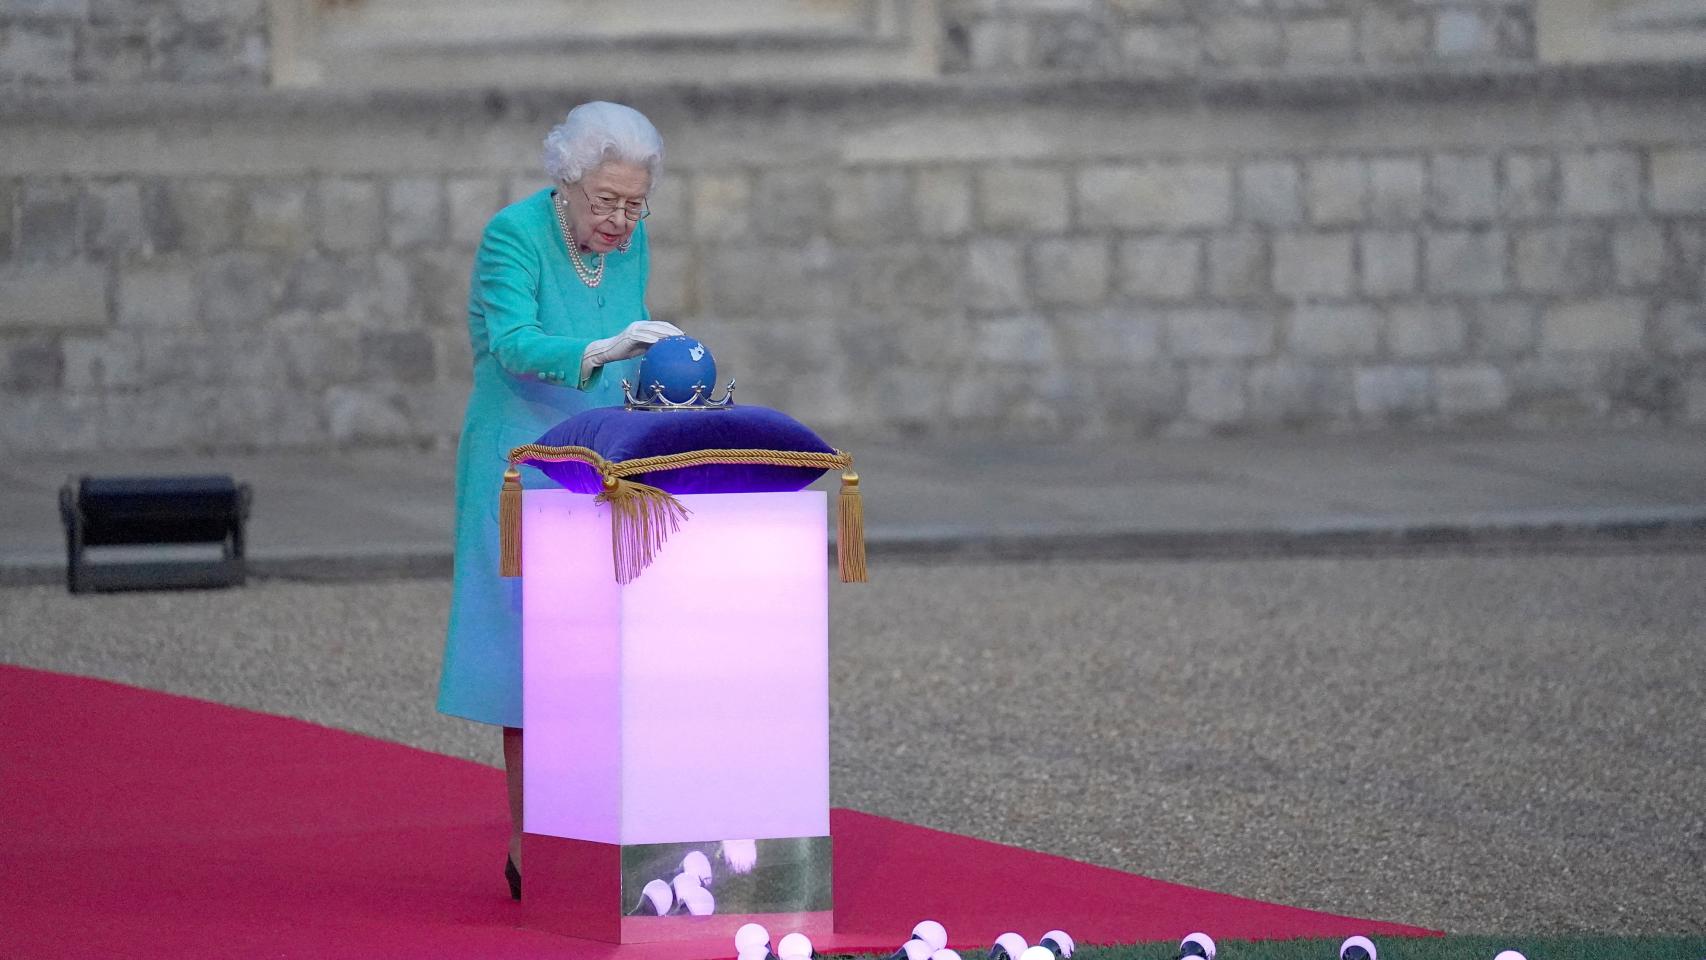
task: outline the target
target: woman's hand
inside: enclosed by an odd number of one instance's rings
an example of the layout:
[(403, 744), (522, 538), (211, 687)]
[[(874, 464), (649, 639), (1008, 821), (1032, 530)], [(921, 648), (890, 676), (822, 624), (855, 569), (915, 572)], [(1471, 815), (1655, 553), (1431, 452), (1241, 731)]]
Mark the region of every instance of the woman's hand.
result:
[(621, 333), (613, 337), (593, 341), (584, 351), (579, 372), (581, 383), (585, 383), (596, 368), (608, 363), (640, 356), (654, 343), (667, 337), (684, 335), (680, 329), (666, 321), (643, 320), (633, 322)]

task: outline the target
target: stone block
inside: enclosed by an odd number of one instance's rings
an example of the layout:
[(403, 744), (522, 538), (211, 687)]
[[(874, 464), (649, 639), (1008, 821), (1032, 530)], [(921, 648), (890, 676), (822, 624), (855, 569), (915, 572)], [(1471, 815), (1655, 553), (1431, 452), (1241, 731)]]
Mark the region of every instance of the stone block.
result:
[(1116, 13), (1125, 17), (1147, 19), (1172, 19), (1185, 16), (1190, 8), (1190, 0), (1109, 0), (1109, 6)]
[(66, 336), (60, 342), (63, 384), (67, 390), (78, 393), (95, 394), (107, 391), (132, 388), (140, 384), (141, 347), (137, 337), (121, 333), (96, 336)]
[(1429, 302), (1414, 302), (1394, 305), (1388, 312), (1387, 339), (1388, 353), (1396, 359), (1449, 358), (1463, 354), (1467, 343), (1467, 322), (1458, 307), (1449, 303)]
[[(840, 315), (854, 298), (855, 274), (861, 272), (862, 265), (843, 255), (823, 239), (779, 245), (759, 244), (717, 244), (700, 250), (699, 285), (708, 312), (726, 317), (742, 319)], [(887, 278), (882, 270), (865, 268), (857, 281), (873, 297), (884, 297)], [(752, 283), (752, 277), (764, 277), (764, 283)]]
[(1662, 213), (1689, 214), (1706, 213), (1706, 148), (1673, 148), (1654, 150), (1651, 155), (1652, 207)]
[(666, 176), (660, 182), (654, 183), (647, 197), (647, 203), (650, 213), (645, 222), (644, 227), (650, 243), (670, 243), (691, 238), (691, 183), (684, 176)]
[(1414, 63), (1424, 60), (1431, 50), (1431, 22), (1428, 16), (1404, 8), (1370, 5), (1361, 10), (1360, 31), (1360, 48), (1362, 62), (1370, 64)]
[(364, 252), (382, 245), (384, 236), (381, 198), (378, 185), (370, 180), (354, 178), (330, 178), (318, 181), (314, 189), (316, 232), (320, 245), (328, 250), (343, 253)]
[(1474, 222), (1492, 220), (1498, 211), (1497, 181), (1494, 158), (1490, 156), (1470, 154), (1437, 154), (1431, 159), (1430, 210), (1436, 219), (1448, 222)]
[(77, 20), (89, 19), (91, 12), (89, 0), (4, 0), (0, 5), (0, 17), (11, 18)]
[(1121, 34), (1120, 55), (1123, 62), (1135, 67), (1172, 73), (1187, 72), (1196, 69), (1204, 55), (1204, 46), (1199, 26), (1193, 24), (1147, 24), (1127, 27)]
[(1488, 364), (1468, 364), (1439, 367), (1434, 372), (1436, 402), (1440, 413), (1453, 417), (1486, 416), (1502, 412), (1510, 402), (1511, 392), (1506, 376), (1498, 367)]
[[(854, 259), (858, 266), (857, 281), (854, 288), (862, 305), (886, 312), (914, 312), (920, 310), (943, 312), (963, 308), (965, 278), (963, 274), (963, 254), (956, 245), (930, 244), (881, 245), (861, 251)], [(832, 315), (846, 311), (844, 303), (839, 310), (827, 312)]]
[(1267, 241), (1263, 235), (1255, 232), (1213, 235), (1208, 242), (1208, 286), (1211, 297), (1231, 299), (1255, 297), (1269, 292), (1270, 265)]
[(117, 320), (121, 326), (159, 328), (192, 326), (198, 321), (197, 291), (192, 269), (188, 266), (159, 264), (133, 264), (121, 268), (118, 280)]
[(1185, 410), (1190, 419), (1209, 425), (1229, 425), (1243, 420), (1249, 407), (1245, 389), (1247, 374), (1243, 364), (1221, 362), (1192, 364), (1187, 368)]
[(1518, 287), (1523, 291), (1549, 293), (1581, 293), (1597, 291), (1610, 283), (1613, 271), (1608, 231), (1598, 224), (1586, 223), (1549, 226), (1518, 232), (1515, 239), (1515, 273)]
[(1068, 306), (1095, 306), (1107, 300), (1110, 275), (1108, 242), (1098, 237), (1045, 238), (1031, 245), (1031, 290), (1037, 302), (1042, 304)]
[(368, 280), (351, 257), (328, 257), (310, 253), (299, 258), (288, 269), (278, 307), (283, 310), (316, 313), (343, 309), (370, 285)]
[(974, 197), (970, 175), (962, 168), (934, 168), (921, 170), (916, 173), (914, 188), (914, 200), (918, 231), (922, 236), (936, 238), (960, 237), (967, 233), (974, 225)]
[(1353, 385), (1355, 410), (1359, 415), (1376, 419), (1406, 419), (1427, 414), (1433, 407), (1433, 377), (1428, 367), (1414, 365), (1381, 365), (1360, 368), (1355, 371)]
[(1154, 361), (1161, 353), (1161, 324), (1152, 312), (1113, 308), (1090, 311), (1068, 311), (1057, 314), (1055, 326), (1064, 361), (1079, 369), (1090, 367), (1127, 367)]
[(84, 246), (91, 253), (114, 257), (135, 251), (145, 255), (151, 251), (151, 242), (144, 220), (141, 190), (137, 182), (127, 180), (90, 183), (86, 188), (84, 202), (85, 227)]
[(1500, 46), (1496, 23), (1485, 11), (1474, 9), (1448, 9), (1440, 12), (1435, 18), (1435, 55), (1442, 59), (1486, 59), (1498, 56)]
[(273, 259), (261, 254), (250, 252), (233, 252), (209, 257), (201, 261), (196, 285), (201, 293), (200, 318), (207, 326), (219, 329), (257, 326), (270, 316), (276, 305), (283, 286), (281, 273)]
[(1378, 158), (1368, 161), (1368, 212), (1371, 219), (1380, 222), (1412, 222), (1422, 219), (1426, 211), (1426, 167), (1420, 159), (1402, 158)]
[(1688, 378), (1684, 385), (1683, 410), (1682, 415), (1685, 421), (1692, 424), (1706, 423), (1706, 373), (1696, 373)]
[(415, 384), (430, 382), (437, 374), (432, 341), (425, 330), (405, 330), (401, 331), (367, 331), (361, 334), (359, 342), (360, 362), (360, 375), (363, 380)]
[(1378, 350), (1381, 322), (1379, 313), (1373, 308), (1365, 305), (1332, 305), (1304, 304), (1294, 308), (1290, 315), (1287, 345), (1290, 352), (1304, 357), (1365, 357), (1374, 355)]
[(107, 25), (90, 23), (81, 28), (74, 70), (79, 82), (109, 84), (142, 82), (150, 79), (153, 44), (146, 24), (117, 24)]
[(967, 243), (965, 271), (967, 306), (976, 311), (1010, 311), (1023, 307), (1028, 301), (1023, 248), (1017, 241), (993, 238), (976, 238)]
[(1442, 230), (1429, 231), (1425, 236), (1424, 257), (1427, 290), (1436, 293), (1490, 294), (1502, 292), (1507, 288), (1506, 271), (1506, 237), (1502, 230)]
[(64, 363), (59, 343), (51, 337), (38, 335), (20, 339), (14, 338), (0, 339), (0, 391), (29, 393), (53, 391), (62, 386)]
[(1115, 41), (1116, 37), (1104, 17), (1088, 15), (1038, 17), (1032, 23), (1030, 61), (1033, 66), (1044, 69), (1065, 69), (1079, 71), (1091, 71), (1112, 66), (1119, 54)]
[(1142, 299), (1167, 300), (1189, 300), (1197, 295), (1201, 275), (1202, 247), (1198, 239), (1187, 237), (1152, 236), (1122, 240), (1119, 246), (1118, 288), (1122, 293)]
[(257, 20), (264, 8), (265, 0), (176, 0), (175, 7), (186, 22), (198, 25), (232, 26)]
[(162, 203), (154, 209), (156, 221), (151, 229), (162, 249), (174, 250), (179, 249), (194, 253), (210, 253), (228, 250), (236, 244), (238, 233), (238, 215), (237, 192), (233, 183), (223, 180), (194, 179), (169, 182), (164, 191)]
[(1659, 224), (1651, 221), (1619, 226), (1612, 235), (1612, 250), (1617, 287), (1627, 290), (1644, 290), (1659, 286), (1671, 272), (1665, 232)]
[(1358, 235), (1358, 255), (1361, 271), (1361, 291), (1372, 296), (1402, 295), (1414, 292), (1418, 286), (1420, 242), (1417, 236), (1409, 232), (1387, 231), (1370, 231)]
[(1598, 358), (1575, 356), (1571, 357), (1543, 357), (1515, 364), (1508, 371), (1512, 409), (1528, 418), (1548, 422), (1604, 415), (1611, 407), (1603, 385), (1605, 377), (1604, 362)]
[(1501, 158), (1504, 176), (1500, 188), (1500, 209), (1505, 216), (1515, 219), (1532, 219), (1552, 216), (1556, 209), (1560, 192), (1556, 161), (1552, 156), (1544, 154), (1516, 153)]
[(252, 249), (282, 252), (293, 252), (309, 247), (311, 238), (308, 210), (308, 193), (305, 185), (297, 182), (283, 181), (252, 184), (243, 194), (245, 210), (241, 240), (243, 245)]
[(701, 304), (698, 288), (698, 264), (696, 255), (689, 248), (672, 246), (652, 246), (651, 263), (647, 292), (647, 303), (653, 318), (668, 320), (680, 326), (683, 319), (700, 312)]
[(80, 192), (74, 184), (61, 182), (26, 182), (21, 193), (18, 213), (16, 259), (33, 262), (69, 261), (78, 254), (82, 229), (82, 209)]
[(1272, 354), (1276, 339), (1275, 320), (1271, 313), (1263, 309), (1209, 308), (1179, 308), (1163, 312), (1168, 350), (1175, 359), (1226, 359), (1262, 357)]
[(1031, 37), (1028, 23), (1022, 19), (1003, 17), (978, 19), (966, 28), (968, 57), (973, 70), (982, 72), (1029, 66)]
[(1638, 212), (1641, 207), (1641, 158), (1634, 150), (1607, 148), (1564, 154), (1561, 160), (1561, 178), (1563, 207), (1566, 212), (1587, 215), (1611, 215)]
[(1337, 157), (1312, 158), (1307, 164), (1306, 190), (1309, 219), (1317, 225), (1342, 225), (1363, 221), (1369, 189), (1367, 164), (1359, 158)]
[(1542, 318), (1541, 349), (1548, 353), (1592, 353), (1635, 352), (1641, 349), (1648, 308), (1646, 301), (1634, 298), (1613, 298), (1559, 301), (1547, 307)]
[(1660, 355), (1669, 357), (1698, 358), (1706, 355), (1706, 305), (1698, 301), (1672, 301), (1660, 305), (1655, 315), (1653, 327), (1653, 346)]
[(904, 169), (866, 169), (840, 172), (829, 180), (830, 206), (830, 235), (836, 239), (846, 241), (890, 241), (913, 234), (914, 218), (910, 179)]
[(1283, 62), (1286, 51), (1284, 35), (1277, 20), (1259, 16), (1224, 15), (1215, 17), (1206, 23), (1205, 52), (1209, 62), (1224, 66), (1276, 66)]
[(1245, 163), (1238, 170), (1239, 189), (1238, 210), (1240, 219), (1250, 223), (1268, 225), (1289, 225), (1297, 223), (1303, 219), (1302, 178), (1298, 165), (1293, 161), (1277, 160)]
[(1169, 363), (1128, 364), (1091, 368), (1089, 382), (1093, 389), (1090, 401), (1100, 423), (1106, 424), (1108, 433), (1132, 435), (1150, 432), (1173, 423), (1182, 415), (1184, 400), (1184, 375), (1178, 365)]
[(19, 192), (15, 181), (0, 179), (0, 263), (13, 258), (13, 227), (15, 222), (14, 209)]
[(1303, 19), (1288, 19), (1283, 22), (1287, 62), (1291, 64), (1327, 64), (1348, 63), (1356, 57), (1356, 42), (1352, 21), (1346, 17), (1320, 17)]
[(1478, 299), (1469, 302), (1465, 307), (1469, 335), (1474, 355), (1500, 359), (1531, 355), (1538, 345), (1541, 309), (1537, 303), (1524, 300), (1498, 299)]
[(1049, 326), (1036, 317), (1010, 317), (977, 320), (972, 323), (970, 342), (966, 344), (975, 360), (1015, 370), (1032, 372), (1056, 367), (1059, 360), (1054, 334)]
[(63, 23), (12, 22), (0, 35), (0, 82), (63, 83), (72, 81), (75, 75), (76, 33), (71, 25)]
[(1273, 287), (1278, 293), (1295, 298), (1342, 298), (1350, 295), (1353, 288), (1353, 237), (1348, 233), (1276, 234), (1273, 239)]
[[(404, 322), (412, 323), (424, 318), (430, 325), (465, 331), (472, 256), (465, 248), (425, 247), (411, 250), (405, 259), (393, 261), (381, 256), (375, 259), (374, 273), (378, 274), (377, 282), (363, 279), (360, 271), (349, 276), (357, 285), (351, 296), (341, 298), (354, 306), (363, 304), (362, 284), (381, 290), (379, 295), (368, 299), (370, 314), (393, 325)], [(329, 299), (337, 299), (342, 278), (334, 275), (323, 275), (332, 286), (326, 291)]]
[(328, 389), (323, 396), (324, 417), (330, 437), (334, 442), (347, 443), (363, 441), (377, 441), (396, 443), (398, 438), (411, 436), (411, 423), (396, 387), (383, 387), (338, 385)]
[(108, 271), (104, 266), (73, 261), (59, 264), (19, 264), (0, 266), (0, 332), (57, 328), (102, 327), (109, 323)]
[(1247, 376), (1248, 418), (1255, 423), (1298, 427), (1315, 426), (1348, 419), (1352, 406), (1350, 372), (1338, 364), (1316, 364), (1283, 359), (1251, 365)]
[(1683, 408), (1685, 384), (1677, 367), (1670, 364), (1656, 364), (1648, 360), (1633, 360), (1608, 364), (1606, 384), (1613, 410), (1619, 413), (1627, 412), (1667, 420), (1673, 419)]
[(1071, 219), (1071, 197), (1066, 175), (1057, 168), (1041, 165), (999, 165), (980, 170), (977, 175), (977, 197), (980, 223), (986, 228), (995, 230), (1012, 229), (1028, 233), (1065, 231)]
[(445, 217), (445, 206), (442, 181), (432, 176), (411, 176), (392, 179), (385, 183), (386, 229), (387, 242), (393, 249), (434, 244), (442, 239)]
[(475, 247), (481, 242), (487, 222), (504, 204), (504, 184), (499, 178), (481, 177), (452, 177), (445, 181), (448, 239), (453, 244)]
[(1228, 223), (1233, 213), (1232, 171), (1228, 165), (1213, 163), (1152, 163), (1148, 164), (1108, 164), (1087, 166), (1080, 172), (1077, 183), (1077, 197), (1080, 225), (1092, 228), (1153, 229), (1218, 226)]

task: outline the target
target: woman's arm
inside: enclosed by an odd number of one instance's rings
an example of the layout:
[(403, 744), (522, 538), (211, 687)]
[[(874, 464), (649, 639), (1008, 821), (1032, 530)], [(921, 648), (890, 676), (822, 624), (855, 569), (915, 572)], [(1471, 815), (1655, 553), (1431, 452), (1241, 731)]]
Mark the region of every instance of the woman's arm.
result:
[[(537, 266), (516, 222), (501, 216), (490, 223), (476, 257), (474, 275), (479, 286), (489, 348), (502, 369), (514, 377), (560, 382), (572, 379), (580, 369), (582, 357), (594, 339), (546, 334), (539, 315)], [(598, 370), (578, 384), (583, 390), (597, 381)]]

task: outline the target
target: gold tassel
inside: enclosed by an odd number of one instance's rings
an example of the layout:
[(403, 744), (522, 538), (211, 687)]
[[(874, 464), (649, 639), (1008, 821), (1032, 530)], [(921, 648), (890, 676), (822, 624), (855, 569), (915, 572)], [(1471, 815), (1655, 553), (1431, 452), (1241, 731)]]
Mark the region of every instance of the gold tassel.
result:
[(500, 576), (508, 578), (521, 576), (521, 524), (522, 486), (520, 472), (512, 464), (505, 472), (500, 498)]
[(654, 559), (669, 535), (677, 530), (680, 522), (689, 516), (690, 511), (670, 494), (656, 487), (608, 476), (604, 479), (604, 489), (595, 500), (608, 504), (611, 510), (613, 567), (617, 581), (625, 585), (637, 578)]
[(842, 483), (838, 506), (837, 542), (841, 581), (845, 583), (868, 582), (863, 511), (858, 474), (851, 470), (842, 473)]

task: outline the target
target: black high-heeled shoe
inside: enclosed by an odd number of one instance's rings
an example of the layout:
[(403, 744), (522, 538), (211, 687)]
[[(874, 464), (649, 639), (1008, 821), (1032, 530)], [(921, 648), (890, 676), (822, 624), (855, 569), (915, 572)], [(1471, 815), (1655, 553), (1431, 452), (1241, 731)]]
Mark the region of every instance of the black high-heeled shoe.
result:
[(504, 870), (504, 876), (508, 884), (511, 897), (518, 902), (521, 898), (521, 875), (512, 858), (506, 855), (506, 862)]

